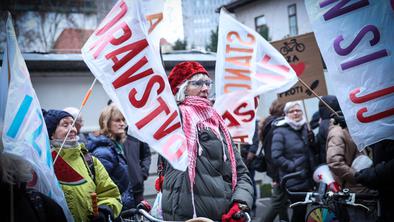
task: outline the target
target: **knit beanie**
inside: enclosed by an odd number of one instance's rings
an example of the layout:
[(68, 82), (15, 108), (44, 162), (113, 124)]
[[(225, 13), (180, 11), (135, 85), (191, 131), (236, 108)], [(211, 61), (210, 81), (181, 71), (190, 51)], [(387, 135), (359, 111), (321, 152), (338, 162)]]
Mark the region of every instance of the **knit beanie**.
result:
[(55, 131), (58, 125), (61, 120), (62, 119), (66, 117), (73, 117), (70, 113), (60, 110), (49, 110), (47, 111), (43, 109), (43, 111), (42, 109), (43, 114), (47, 129), (49, 138), (51, 138), (51, 137)]
[(178, 92), (178, 87), (183, 83), (194, 75), (197, 74), (204, 74), (208, 76), (208, 72), (206, 70), (200, 63), (196, 62), (181, 62), (176, 65), (171, 71), (168, 77), (171, 88), (174, 95)]

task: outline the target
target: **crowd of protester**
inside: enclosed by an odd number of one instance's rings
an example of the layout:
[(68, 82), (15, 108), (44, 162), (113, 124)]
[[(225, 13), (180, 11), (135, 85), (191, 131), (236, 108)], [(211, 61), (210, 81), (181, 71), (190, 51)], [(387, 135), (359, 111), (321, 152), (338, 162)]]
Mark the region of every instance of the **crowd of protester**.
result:
[[(390, 221), (393, 216), (392, 207), (394, 180), (394, 142), (384, 140), (361, 152), (357, 148), (351, 137), (335, 96), (324, 96), (309, 125), (301, 103), (273, 101), (269, 110), (269, 116), (256, 124), (255, 134), (251, 145), (244, 144), (238, 148), (234, 143), (224, 121), (212, 106), (212, 98), (209, 98), (212, 82), (208, 73), (202, 65), (196, 62), (184, 62), (176, 65), (169, 74), (169, 82), (181, 115), (182, 125), (187, 141), (188, 169), (184, 172), (175, 169), (163, 158), (159, 156), (156, 189), (162, 193), (162, 216), (164, 220), (175, 221), (183, 221), (197, 217), (204, 217), (219, 221), (245, 221), (243, 217), (235, 219), (234, 215), (246, 211), (254, 211), (256, 207), (256, 191), (254, 162), (259, 149), (263, 151), (265, 159), (267, 176), (272, 177), (272, 191), (271, 202), (262, 221), (274, 221), (277, 215), (280, 221), (305, 221), (306, 206), (299, 206), (292, 209), (291, 218), (288, 214), (289, 202), (301, 201), (288, 195), (286, 190), (297, 191), (310, 191), (317, 188), (311, 176), (318, 165), (327, 164), (334, 177), (339, 189), (348, 188), (353, 192), (363, 193), (378, 192), (380, 211), (375, 207), (372, 214), (350, 209), (348, 214), (351, 221)], [(68, 107), (63, 110), (42, 110), (49, 136), (55, 172), (65, 196), (67, 204), (75, 221), (93, 221), (97, 222), (120, 221), (119, 214), (124, 210), (135, 208), (144, 198), (144, 181), (148, 178), (151, 161), (151, 154), (149, 146), (128, 134), (125, 118), (118, 107), (112, 103), (104, 108), (98, 121), (100, 129), (88, 134), (82, 134), (83, 120), (76, 108)], [(66, 221), (65, 216), (60, 206), (50, 198), (33, 190), (29, 189), (26, 185), (30, 178), (28, 163), (23, 162), (20, 158), (0, 152), (0, 171), (2, 196), (8, 201), (14, 200), (14, 207), (1, 209), (6, 221)], [(361, 170), (353, 169), (352, 162), (360, 156), (370, 157), (373, 161), (373, 166)], [(279, 183), (286, 174), (303, 171), (301, 177), (288, 180), (285, 188)], [(62, 179), (70, 175), (70, 171), (78, 180), (71, 183)], [(22, 209), (24, 214), (12, 213)], [(377, 203), (366, 203), (372, 206)], [(318, 132), (315, 136), (313, 129)], [(41, 210), (36, 207), (44, 206)]]

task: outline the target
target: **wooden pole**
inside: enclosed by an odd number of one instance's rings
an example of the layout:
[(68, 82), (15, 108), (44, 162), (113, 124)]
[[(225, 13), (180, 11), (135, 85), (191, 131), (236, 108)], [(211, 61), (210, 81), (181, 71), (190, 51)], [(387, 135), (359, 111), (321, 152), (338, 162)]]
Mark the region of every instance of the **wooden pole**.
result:
[(311, 131), (311, 128), (309, 124), (309, 119), (307, 113), (306, 106), (303, 98), (302, 102), (305, 114), (307, 126), (308, 127), (308, 131)]
[[(74, 126), (76, 121), (80, 115), (81, 112), (90, 96), (92, 92), (94, 86), (97, 80), (96, 78), (95, 78), (90, 87), (86, 93), (84, 97), (80, 106), (80, 107), (79, 111), (77, 115), (73, 121), (72, 126), (69, 128), (67, 133), (60, 147), (59, 152), (58, 151), (54, 159), (53, 164), (54, 165), (57, 160), (64, 145), (71, 130)], [(52, 136), (50, 135), (49, 135), (47, 136)]]
[(339, 117), (339, 116), (333, 108), (329, 105), (322, 99), (320, 98), (318, 94), (311, 89), (302, 79), (298, 78), (298, 79), (300, 82), (302, 84), (309, 90), (311, 91), (313, 95), (317, 98), (328, 108), (338, 117)]

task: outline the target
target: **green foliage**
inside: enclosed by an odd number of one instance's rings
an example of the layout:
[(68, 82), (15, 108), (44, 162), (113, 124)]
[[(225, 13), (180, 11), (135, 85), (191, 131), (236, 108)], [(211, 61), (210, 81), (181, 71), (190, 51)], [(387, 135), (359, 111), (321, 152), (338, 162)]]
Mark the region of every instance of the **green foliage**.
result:
[(186, 50), (187, 45), (187, 41), (185, 40), (183, 41), (179, 39), (175, 41), (173, 48), (173, 50)]
[(206, 46), (206, 50), (209, 51), (213, 52), (217, 52), (218, 35), (218, 28), (217, 26), (216, 31), (211, 30), (210, 40), (209, 44)]
[(259, 188), (260, 188), (260, 197), (271, 197), (272, 193), (272, 188), (271, 184), (261, 184)]

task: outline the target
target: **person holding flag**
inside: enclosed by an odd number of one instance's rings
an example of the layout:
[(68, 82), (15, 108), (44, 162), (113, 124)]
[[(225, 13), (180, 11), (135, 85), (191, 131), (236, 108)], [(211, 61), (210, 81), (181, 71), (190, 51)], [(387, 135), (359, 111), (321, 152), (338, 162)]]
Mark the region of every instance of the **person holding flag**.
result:
[(188, 162), (188, 168), (186, 172), (175, 169), (164, 161), (161, 176), (162, 186), (157, 187), (162, 190), (162, 208), (164, 220), (181, 221), (197, 217), (206, 217), (216, 221), (240, 221), (244, 219), (234, 220), (233, 215), (242, 211), (247, 211), (252, 207), (253, 199), (253, 191), (252, 182), (248, 174), (248, 170), (244, 164), (239, 153), (233, 144), (232, 140), (221, 116), (213, 109), (212, 104), (208, 97), (212, 82), (205, 68), (197, 62), (183, 62), (176, 65), (169, 74), (169, 80), (172, 91), (176, 98), (182, 118), (184, 132), (187, 140)]
[(78, 138), (76, 129), (72, 124), (74, 119), (72, 115), (62, 110), (43, 110), (43, 113), (51, 145), (54, 164), (55, 173), (60, 183), (66, 198), (67, 203), (75, 221), (84, 221), (105, 222), (110, 221), (118, 216), (122, 208), (120, 193), (118, 188), (111, 179), (101, 162), (97, 159), (89, 154), (84, 145), (78, 142)]

